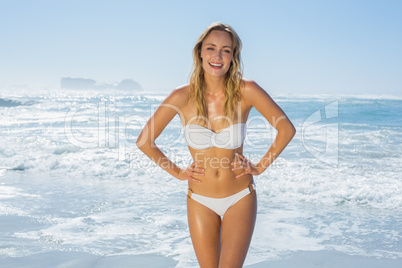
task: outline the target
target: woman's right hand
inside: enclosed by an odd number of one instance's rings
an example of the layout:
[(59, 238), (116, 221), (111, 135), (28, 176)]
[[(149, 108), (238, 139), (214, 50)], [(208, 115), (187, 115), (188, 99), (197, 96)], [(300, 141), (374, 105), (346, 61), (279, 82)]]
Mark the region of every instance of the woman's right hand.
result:
[(196, 166), (196, 164), (199, 164), (199, 162), (194, 162), (185, 169), (180, 171), (178, 178), (180, 180), (190, 180), (194, 181), (198, 183), (201, 183), (202, 181), (193, 177), (194, 176), (203, 176), (204, 174), (204, 169)]

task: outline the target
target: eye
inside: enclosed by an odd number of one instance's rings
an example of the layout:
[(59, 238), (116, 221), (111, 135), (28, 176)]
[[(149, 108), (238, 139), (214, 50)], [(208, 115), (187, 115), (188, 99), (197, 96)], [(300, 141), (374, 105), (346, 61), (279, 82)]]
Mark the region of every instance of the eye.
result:
[(225, 53), (231, 53), (231, 51), (229, 50), (224, 50)]
[(215, 49), (212, 47), (208, 47), (207, 50), (213, 51)]

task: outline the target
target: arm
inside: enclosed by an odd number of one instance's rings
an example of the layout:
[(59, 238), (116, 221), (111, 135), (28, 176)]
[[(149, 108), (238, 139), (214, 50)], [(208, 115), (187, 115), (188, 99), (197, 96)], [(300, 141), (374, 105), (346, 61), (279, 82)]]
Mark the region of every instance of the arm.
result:
[(195, 167), (195, 163), (192, 163), (187, 169), (183, 170), (181, 169), (174, 163), (156, 146), (155, 141), (167, 125), (175, 116), (186, 103), (188, 99), (188, 95), (185, 88), (180, 88), (173, 91), (162, 103), (148, 121), (144, 127), (137, 140), (136, 144), (140, 150), (159, 166), (173, 176), (181, 180), (186, 180), (191, 179), (198, 181), (191, 176), (194, 175), (204, 175), (196, 172), (203, 172)]
[[(261, 87), (253, 81), (246, 81), (243, 94), (245, 100), (248, 105), (255, 107), (277, 131), (277, 135), (267, 152), (257, 164), (253, 165), (246, 160), (243, 156), (239, 155), (240, 159), (244, 162), (248, 162), (248, 166), (243, 173), (236, 176), (239, 177), (249, 173), (253, 175), (258, 175), (265, 171), (279, 155), (284, 149), (294, 136), (296, 131), (293, 125), (283, 111)], [(237, 162), (232, 164), (235, 166), (234, 170), (239, 169), (245, 169), (242, 166), (236, 167)]]

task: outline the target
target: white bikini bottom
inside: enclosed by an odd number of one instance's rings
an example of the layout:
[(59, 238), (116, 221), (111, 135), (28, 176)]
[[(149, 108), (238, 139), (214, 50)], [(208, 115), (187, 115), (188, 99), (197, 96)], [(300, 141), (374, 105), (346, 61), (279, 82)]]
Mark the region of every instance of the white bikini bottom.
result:
[(217, 198), (205, 197), (205, 196), (193, 193), (191, 189), (188, 189), (188, 197), (193, 200), (194, 200), (203, 205), (214, 211), (218, 215), (223, 217), (227, 210), (241, 199), (254, 191), (255, 191), (255, 185), (251, 182), (247, 188), (237, 193), (227, 197), (223, 198)]

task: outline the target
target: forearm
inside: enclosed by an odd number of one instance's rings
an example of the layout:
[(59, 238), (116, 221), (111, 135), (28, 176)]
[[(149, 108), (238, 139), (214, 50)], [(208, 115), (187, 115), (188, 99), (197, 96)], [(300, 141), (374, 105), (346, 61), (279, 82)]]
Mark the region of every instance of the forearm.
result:
[(154, 162), (168, 173), (176, 178), (180, 175), (181, 169), (166, 156), (155, 144), (152, 145), (148, 143), (141, 146), (138, 146), (138, 148)]

